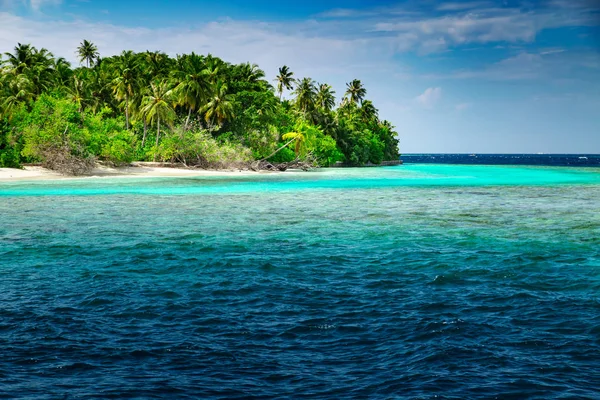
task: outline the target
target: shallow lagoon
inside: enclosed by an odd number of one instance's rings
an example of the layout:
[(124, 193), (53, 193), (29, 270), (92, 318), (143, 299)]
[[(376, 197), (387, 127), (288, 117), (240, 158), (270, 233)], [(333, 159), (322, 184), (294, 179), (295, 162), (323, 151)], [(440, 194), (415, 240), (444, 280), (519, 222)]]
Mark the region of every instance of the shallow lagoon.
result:
[(0, 183), (0, 341), (4, 344), (0, 365), (0, 392), (10, 397), (147, 397), (173, 394), (179, 397), (356, 397), (467, 398), (545, 398), (553, 397), (594, 398), (600, 389), (600, 233), (600, 171), (596, 169), (431, 165), (411, 165), (389, 168), (324, 170), (307, 173), (270, 174), (246, 177), (87, 179), (35, 182)]

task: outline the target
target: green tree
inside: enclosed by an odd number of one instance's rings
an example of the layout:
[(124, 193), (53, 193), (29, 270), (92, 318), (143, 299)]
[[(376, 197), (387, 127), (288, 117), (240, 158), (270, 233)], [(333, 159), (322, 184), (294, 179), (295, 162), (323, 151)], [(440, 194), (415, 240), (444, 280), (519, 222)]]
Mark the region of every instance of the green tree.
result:
[(366, 95), (366, 90), (363, 85), (361, 81), (357, 79), (352, 80), (354, 81), (347, 83), (347, 89), (345, 95), (345, 101), (356, 104), (361, 103)]
[(139, 62), (132, 51), (125, 51), (113, 61), (116, 76), (112, 82), (113, 92), (117, 100), (124, 100), (124, 105), (126, 121), (126, 129), (130, 130), (129, 112), (130, 100), (134, 95), (136, 90), (138, 74)]
[(0, 77), (0, 81), (4, 88), (0, 102), (0, 116), (5, 117), (10, 121), (12, 118), (14, 112), (20, 105), (31, 101), (34, 97), (33, 86), (30, 80), (23, 74), (16, 75), (8, 74)]
[(141, 112), (149, 123), (155, 123), (157, 128), (156, 147), (153, 161), (156, 161), (156, 152), (158, 148), (160, 133), (161, 121), (167, 124), (171, 124), (175, 117), (175, 112), (172, 105), (173, 101), (173, 94), (169, 84), (166, 80), (161, 82), (153, 82), (151, 85), (151, 91), (144, 99), (144, 105)]
[(80, 45), (77, 49), (77, 53), (79, 57), (79, 61), (83, 63), (85, 61), (88, 68), (93, 65), (95, 60), (99, 57), (98, 47), (91, 42), (87, 40), (83, 40)]
[(218, 81), (213, 87), (212, 93), (206, 104), (202, 109), (205, 114), (205, 121), (212, 126), (216, 123), (219, 128), (225, 121), (233, 117), (233, 112), (232, 95), (228, 94), (228, 85), (222, 81)]
[(293, 89), (294, 78), (293, 77), (294, 73), (290, 71), (288, 66), (285, 65), (279, 68), (279, 72), (275, 80), (277, 83), (277, 91), (279, 94), (279, 98), (281, 102), (283, 91), (284, 89), (291, 90)]
[(316, 102), (318, 106), (327, 112), (331, 111), (335, 105), (335, 91), (333, 91), (331, 86), (327, 84), (321, 84), (316, 95)]
[(310, 78), (304, 78), (300, 81), (299, 81), (294, 92), (296, 96), (295, 103), (299, 110), (306, 116), (308, 112), (314, 108), (316, 99), (317, 90), (315, 81)]
[(188, 130), (190, 118), (193, 112), (198, 110), (200, 106), (204, 103), (209, 96), (211, 88), (209, 80), (209, 74), (206, 68), (202, 57), (192, 53), (191, 55), (182, 57), (179, 63), (179, 68), (173, 72), (173, 76), (176, 86), (174, 92), (176, 96), (178, 104), (187, 108), (188, 113), (183, 130)]
[(378, 121), (378, 112), (371, 100), (367, 100), (362, 103), (360, 110), (363, 120), (368, 123), (369, 122), (373, 122), (377, 123)]

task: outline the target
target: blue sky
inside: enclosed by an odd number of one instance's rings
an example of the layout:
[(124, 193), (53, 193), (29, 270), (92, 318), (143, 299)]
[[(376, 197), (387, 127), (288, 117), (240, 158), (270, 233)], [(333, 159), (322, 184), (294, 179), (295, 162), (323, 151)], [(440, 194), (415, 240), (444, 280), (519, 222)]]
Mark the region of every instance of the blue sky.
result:
[(382, 117), (394, 123), (400, 135), (401, 152), (457, 152), (600, 153), (600, 2), (592, 0), (453, 0), (449, 1), (417, 0), (396, 1), (370, 0), (276, 2), (235, 0), (224, 2), (156, 0), (149, 1), (45, 0), (0, 0), (0, 51), (10, 51), (17, 42), (31, 43), (75, 62), (75, 48), (83, 38), (96, 42), (103, 56), (119, 53), (124, 49), (165, 51), (173, 55), (186, 52), (211, 53), (231, 62), (256, 62), (273, 78), (280, 65), (288, 64), (298, 78), (309, 76), (317, 81), (331, 83), (340, 98), (347, 82), (357, 77), (364, 82)]

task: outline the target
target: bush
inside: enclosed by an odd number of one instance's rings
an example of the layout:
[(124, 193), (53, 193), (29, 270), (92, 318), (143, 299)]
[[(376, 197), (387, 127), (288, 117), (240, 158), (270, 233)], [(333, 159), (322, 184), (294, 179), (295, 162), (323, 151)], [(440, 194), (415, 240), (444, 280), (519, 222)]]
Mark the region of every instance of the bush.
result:
[(20, 157), (19, 145), (9, 134), (8, 126), (6, 122), (0, 120), (0, 168), (22, 168)]
[(79, 175), (90, 172), (95, 162), (94, 154), (90, 151), (91, 137), (87, 129), (83, 129), (83, 118), (76, 105), (68, 100), (59, 100), (47, 95), (42, 95), (34, 104), (30, 113), (19, 116), (19, 121), (16, 125), (22, 136), (24, 146), (22, 151), (22, 155), (34, 161), (40, 161), (44, 167), (66, 174)]
[(163, 161), (176, 162), (180, 162), (186, 165), (204, 168), (213, 168), (217, 169), (228, 168), (238, 168), (247, 166), (249, 162), (253, 161), (252, 153), (249, 149), (239, 144), (226, 141), (220, 142), (214, 139), (208, 131), (202, 131), (192, 132), (189, 131), (184, 133), (181, 131), (165, 135), (161, 142), (156, 150), (158, 158)]

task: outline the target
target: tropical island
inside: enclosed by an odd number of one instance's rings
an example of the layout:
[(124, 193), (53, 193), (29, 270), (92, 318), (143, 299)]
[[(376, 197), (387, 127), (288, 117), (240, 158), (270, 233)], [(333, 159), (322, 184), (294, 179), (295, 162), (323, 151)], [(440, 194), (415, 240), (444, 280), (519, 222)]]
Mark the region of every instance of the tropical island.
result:
[[(143, 52), (123, 51), (120, 55), (102, 58), (94, 44), (85, 39), (76, 50), (82, 66), (75, 68), (64, 58), (57, 58), (46, 49), (19, 43), (12, 53), (5, 53), (0, 61), (0, 168), (20, 168), (25, 164), (37, 164), (62, 174), (85, 175), (99, 162), (111, 166), (129, 165), (135, 161), (172, 163), (188, 167), (211, 169), (238, 168), (278, 168), (282, 170), (292, 166), (330, 166), (340, 161), (348, 165), (380, 164), (385, 160), (399, 160), (397, 133), (389, 122), (380, 119), (374, 103), (366, 98), (366, 89), (360, 80), (356, 79), (347, 84), (347, 89), (339, 103), (331, 86), (306, 77), (298, 80), (287, 66), (282, 66), (274, 80), (267, 79), (263, 70), (253, 63), (231, 64), (211, 55), (184, 54), (171, 57), (162, 52)], [(291, 91), (292, 99), (284, 99), (283, 91)]]

